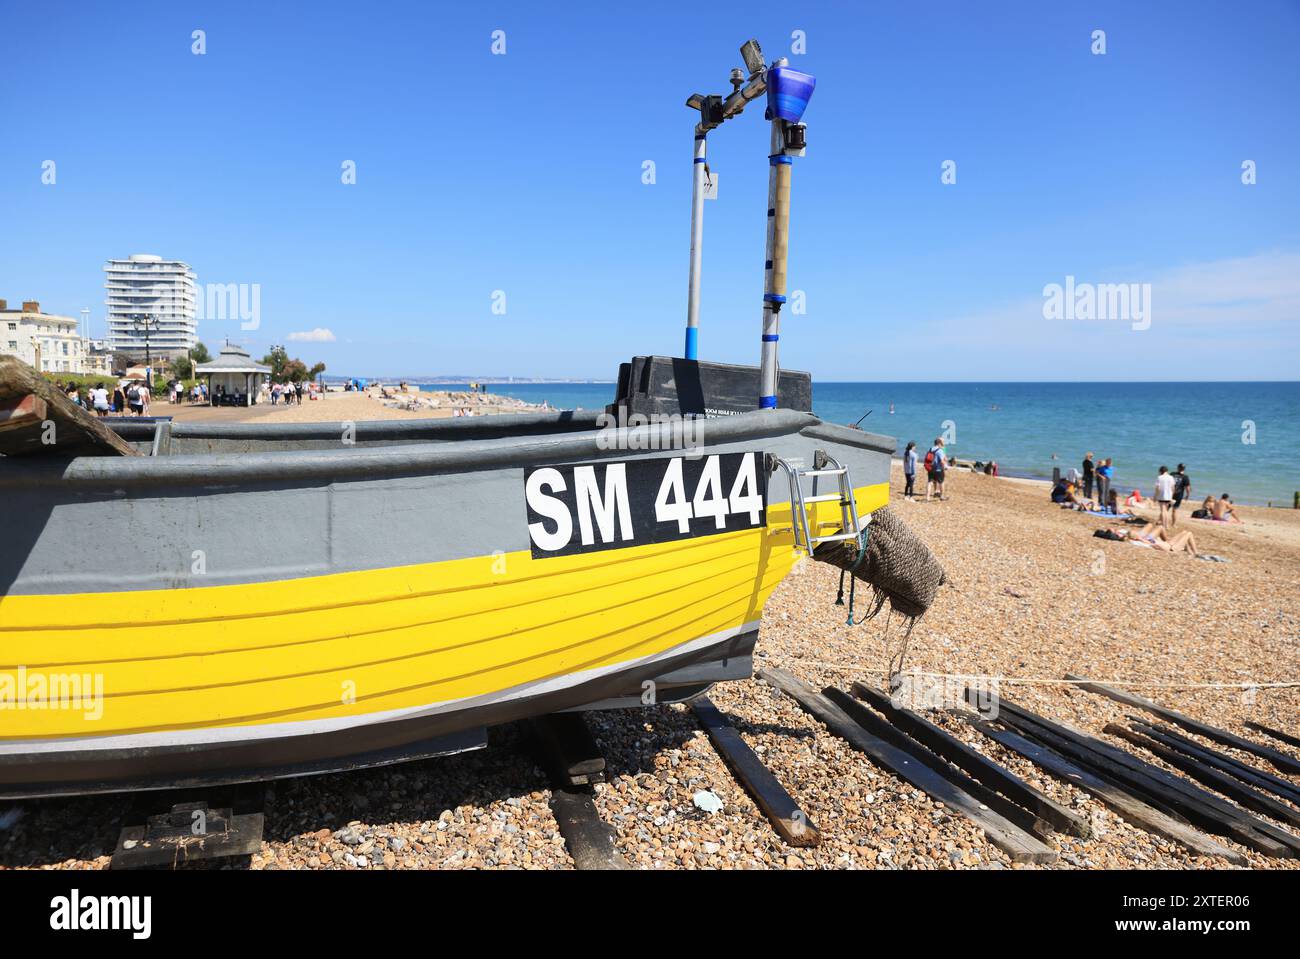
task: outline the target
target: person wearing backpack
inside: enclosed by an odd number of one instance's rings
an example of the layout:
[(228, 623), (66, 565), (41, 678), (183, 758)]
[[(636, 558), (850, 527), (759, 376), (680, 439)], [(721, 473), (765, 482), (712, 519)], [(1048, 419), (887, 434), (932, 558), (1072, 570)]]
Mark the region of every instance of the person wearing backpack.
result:
[(1191, 483), (1184, 464), (1179, 463), (1174, 475), (1174, 488), (1171, 512), (1171, 525), (1176, 525), (1176, 517), (1177, 511), (1184, 499), (1190, 498), (1191, 490)]
[(932, 494), (937, 496), (940, 501), (944, 500), (943, 493), (943, 488), (947, 463), (944, 451), (944, 440), (939, 436), (925, 456), (924, 464), (928, 477), (926, 501), (930, 501)]

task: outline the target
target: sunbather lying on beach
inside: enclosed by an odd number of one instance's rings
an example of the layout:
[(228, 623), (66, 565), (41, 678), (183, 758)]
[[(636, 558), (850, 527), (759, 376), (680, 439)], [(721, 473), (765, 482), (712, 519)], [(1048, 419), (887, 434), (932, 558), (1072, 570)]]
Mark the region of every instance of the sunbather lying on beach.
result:
[(1091, 500), (1081, 497), (1077, 488), (1072, 484), (1067, 483), (1062, 496), (1059, 501), (1063, 507), (1071, 508), (1081, 510), (1093, 510), (1097, 509), (1097, 505)]
[(1186, 531), (1171, 535), (1164, 528), (1148, 522), (1140, 529), (1125, 529), (1115, 531), (1118, 539), (1127, 541), (1134, 545), (1148, 547), (1171, 553), (1187, 552), (1193, 556), (1197, 555), (1195, 540), (1191, 532)]

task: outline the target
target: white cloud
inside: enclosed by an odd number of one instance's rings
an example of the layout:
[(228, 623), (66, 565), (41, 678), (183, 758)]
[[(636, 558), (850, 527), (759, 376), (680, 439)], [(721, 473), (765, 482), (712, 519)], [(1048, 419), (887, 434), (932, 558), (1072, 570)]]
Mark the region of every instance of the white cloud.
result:
[[(1078, 283), (1151, 283), (1150, 328), (1136, 331), (1128, 321), (1045, 320), (1042, 296), (1030, 295), (942, 317), (919, 318), (879, 332), (872, 342), (873, 355), (884, 356), (921, 379), (1029, 380), (1294, 379), (1300, 364), (1300, 339), (1294, 332), (1300, 321), (1300, 252), (1270, 251), (1252, 255), (1145, 270), (1136, 269), (1092, 274), (1079, 270)], [(1041, 283), (1064, 283), (1064, 275), (1042, 277)]]
[(335, 342), (336, 336), (330, 329), (317, 327), (310, 331), (300, 332), (292, 332), (287, 335), (287, 340), (294, 342)]

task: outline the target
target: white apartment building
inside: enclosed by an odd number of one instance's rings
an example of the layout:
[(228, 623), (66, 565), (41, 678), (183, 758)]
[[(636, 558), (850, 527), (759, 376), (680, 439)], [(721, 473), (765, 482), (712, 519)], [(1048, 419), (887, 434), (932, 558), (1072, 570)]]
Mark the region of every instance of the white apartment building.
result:
[(195, 274), (187, 263), (146, 254), (135, 254), (126, 259), (111, 259), (103, 266), (106, 273), (107, 343), (109, 350), (143, 357), (146, 351), (146, 336), (141, 325), (148, 324), (148, 349), (152, 356), (181, 356), (193, 347), (197, 339), (197, 291)]
[(37, 369), (46, 372), (84, 373), (97, 372), (89, 362), (87, 342), (80, 336), (79, 320), (69, 317), (42, 313), (38, 301), (24, 301), (20, 309), (10, 309), (6, 300), (0, 299), (0, 353), (13, 355)]

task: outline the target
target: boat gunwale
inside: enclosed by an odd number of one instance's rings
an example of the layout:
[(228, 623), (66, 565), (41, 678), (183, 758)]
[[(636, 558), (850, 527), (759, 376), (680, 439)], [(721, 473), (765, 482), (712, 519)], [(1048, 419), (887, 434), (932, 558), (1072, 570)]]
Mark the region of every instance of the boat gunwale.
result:
[[(311, 480), (380, 479), (394, 477), (484, 471), (651, 455), (669, 455), (681, 446), (681, 422), (664, 422), (580, 432), (406, 444), (389, 447), (342, 446), (337, 449), (279, 450), (251, 453), (206, 453), (130, 458), (83, 456), (64, 461), (13, 457), (0, 460), (0, 489), (18, 489), (54, 485), (61, 489), (78, 488), (177, 486), (219, 486)], [(709, 446), (801, 433), (889, 454), (897, 447), (893, 439), (825, 423), (812, 414), (780, 409), (751, 412), (701, 421)]]
[[(473, 437), (455, 437), (459, 433), (478, 433), (501, 436), (532, 428), (555, 426), (557, 434), (589, 430), (598, 426), (600, 411), (577, 410), (546, 413), (509, 413), (475, 417), (424, 418), (409, 420), (366, 420), (353, 422), (358, 439), (366, 442), (420, 438), (449, 442)], [(338, 424), (350, 421), (330, 420), (308, 423), (231, 423), (171, 421), (172, 439), (280, 441), (337, 440), (339, 433)], [(143, 420), (124, 419), (107, 423), (120, 437), (132, 441), (147, 441), (153, 438), (156, 425), (162, 418)], [(439, 434), (448, 434), (448, 439), (442, 440)]]

